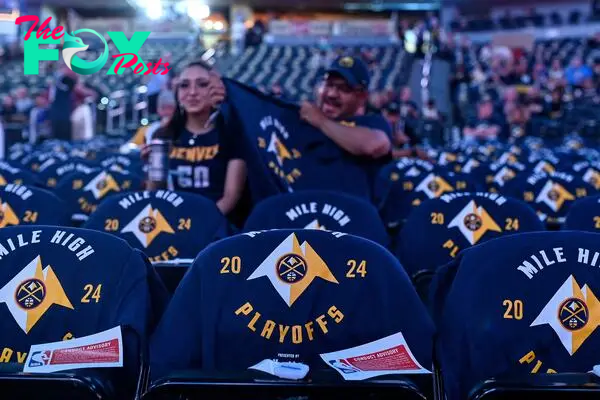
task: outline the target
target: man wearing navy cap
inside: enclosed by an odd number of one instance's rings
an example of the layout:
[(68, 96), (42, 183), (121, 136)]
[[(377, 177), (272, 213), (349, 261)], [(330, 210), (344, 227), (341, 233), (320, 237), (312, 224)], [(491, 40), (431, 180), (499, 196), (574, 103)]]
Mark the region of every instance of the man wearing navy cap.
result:
[(391, 127), (384, 117), (378, 114), (366, 114), (370, 76), (367, 65), (357, 57), (343, 56), (335, 60), (327, 70), (324, 80), (317, 88), (317, 100), (316, 104), (305, 102), (301, 105), (300, 114), (302, 119), (320, 130), (338, 146), (342, 149), (347, 161), (358, 163), (362, 166), (371, 182), (379, 167), (391, 160)]

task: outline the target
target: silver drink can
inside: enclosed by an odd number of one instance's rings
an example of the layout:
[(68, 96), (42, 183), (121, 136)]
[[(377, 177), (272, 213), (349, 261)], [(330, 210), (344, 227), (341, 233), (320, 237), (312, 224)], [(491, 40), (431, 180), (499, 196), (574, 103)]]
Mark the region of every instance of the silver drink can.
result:
[(170, 141), (161, 140), (157, 139), (153, 139), (149, 144), (150, 150), (148, 160), (148, 170), (147, 172), (149, 181), (154, 182), (167, 183), (169, 172), (169, 161)]

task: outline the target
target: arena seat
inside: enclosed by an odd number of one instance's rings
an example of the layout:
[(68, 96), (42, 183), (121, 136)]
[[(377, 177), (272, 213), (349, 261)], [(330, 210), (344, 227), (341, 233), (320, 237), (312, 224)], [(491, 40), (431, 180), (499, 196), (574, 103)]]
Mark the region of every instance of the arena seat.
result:
[(567, 230), (574, 230), (600, 233), (600, 194), (579, 199), (572, 204), (566, 217), (564, 228)]
[(516, 397), (526, 395), (527, 399), (534, 400), (569, 400), (573, 399), (590, 400), (596, 399), (600, 394), (600, 378), (593, 374), (585, 373), (562, 373), (556, 374), (533, 374), (519, 378), (509, 379), (490, 379), (482, 383), (474, 388), (469, 397), (472, 400), (510, 400)]
[(0, 186), (8, 183), (28, 185), (36, 185), (40, 184), (39, 178), (33, 173), (27, 170), (16, 165), (16, 163), (0, 162)]
[(382, 168), (375, 179), (374, 188), (374, 194), (375, 202), (380, 208), (388, 196), (393, 185), (389, 182), (396, 182), (405, 177), (415, 177), (427, 172), (432, 172), (436, 170), (436, 166), (432, 163), (424, 160), (409, 158), (403, 158), (395, 162), (389, 164)]
[(140, 155), (136, 153), (129, 155), (108, 155), (102, 158), (99, 162), (100, 167), (105, 169), (113, 167), (112, 168), (117, 171), (119, 170), (128, 172), (136, 175), (143, 176), (143, 164)]
[(594, 162), (584, 161), (577, 163), (573, 164), (572, 169), (573, 173), (582, 176), (583, 181), (594, 187), (596, 190), (600, 190), (600, 162)]
[[(177, 289), (151, 341), (151, 375), (154, 380), (150, 387), (150, 393), (168, 385), (172, 397), (196, 389), (195, 398), (207, 393), (210, 379), (206, 378), (194, 382), (178, 376), (178, 371), (199, 370), (218, 379), (219, 373), (241, 373), (265, 359), (278, 359), (304, 363), (317, 373), (334, 367), (324, 362), (327, 353), (369, 343), (400, 332), (403, 336), (401, 351), (406, 358), (400, 378), (405, 382), (421, 379), (429, 380), (424, 387), (411, 384), (398, 385), (396, 395), (400, 397), (407, 391), (415, 398), (423, 390), (431, 389), (431, 375), (426, 371), (431, 365), (433, 326), (408, 277), (396, 259), (382, 247), (368, 240), (345, 234), (318, 230), (273, 230), (242, 234), (219, 241), (201, 252)], [(352, 363), (359, 360), (351, 357), (346, 360), (349, 369), (339, 373), (347, 376), (362, 368), (363, 372), (377, 368)], [(336, 381), (340, 393), (352, 390), (339, 377)], [(388, 313), (395, 313), (402, 309), (402, 316), (390, 318)], [(173, 330), (178, 331), (177, 340), (173, 340)], [(260, 382), (252, 381), (260, 388)]]
[(425, 173), (414, 176), (408, 176), (408, 174), (401, 176), (390, 175), (391, 179), (388, 183), (389, 187), (385, 192), (385, 197), (380, 200), (380, 214), (386, 226), (391, 227), (401, 225), (413, 209), (417, 207), (425, 200), (436, 198), (446, 193), (455, 192), (474, 192), (479, 189), (469, 180), (463, 178), (450, 172), (445, 172), (440, 168), (431, 172)]
[(42, 184), (49, 189), (54, 189), (61, 182), (62, 178), (74, 172), (86, 174), (90, 174), (94, 172), (95, 168), (92, 163), (82, 159), (71, 160), (67, 161), (62, 161), (52, 158), (45, 162), (39, 167), (38, 174)]
[(147, 191), (118, 194), (108, 197), (91, 215), (83, 227), (113, 234), (127, 241), (131, 246), (144, 252), (155, 267), (170, 291), (174, 292), (181, 279), (199, 252), (212, 242), (228, 236), (229, 232), (229, 223), (212, 201), (201, 196), (188, 193), (159, 190), (152, 192)]
[[(473, 387), (490, 378), (497, 378), (497, 383), (488, 384), (503, 390), (530, 394), (529, 386), (536, 384), (530, 378), (530, 373), (587, 373), (599, 362), (594, 351), (600, 339), (597, 329), (600, 322), (600, 304), (595, 294), (600, 286), (600, 274), (596, 266), (600, 240), (600, 234), (569, 231), (524, 233), (495, 239), (461, 252), (455, 260), (438, 270), (432, 282), (431, 308), (438, 331), (436, 355), (448, 400), (465, 399)], [(554, 381), (554, 385), (546, 384), (544, 388), (547, 397), (539, 396), (533, 398), (552, 398), (562, 381), (559, 374)], [(502, 379), (521, 379), (524, 384), (502, 387)], [(586, 389), (586, 384), (581, 384), (579, 391), (594, 390), (598, 393), (598, 387)], [(551, 375), (547, 375), (548, 382), (554, 379)]]
[[(148, 335), (165, 307), (166, 296), (153, 276), (154, 272), (140, 252), (131, 248), (125, 241), (102, 233), (78, 229), (47, 226), (19, 227), (0, 229), (0, 248), (3, 254), (0, 264), (0, 317), (3, 322), (0, 339), (4, 348), (0, 373), (0, 387), (3, 391), (9, 388), (25, 398), (33, 398), (42, 394), (47, 398), (89, 398), (92, 393), (98, 398), (132, 398), (145, 356)], [(120, 326), (122, 340), (108, 339), (110, 352), (97, 354), (112, 362), (122, 361), (122, 367), (75, 369), (77, 364), (82, 365), (82, 360), (72, 361), (65, 352), (44, 344), (82, 338)], [(36, 352), (29, 355), (31, 345), (46, 345)], [(78, 356), (89, 361), (82, 346)], [(69, 372), (58, 372), (63, 364)], [(104, 346), (103, 342), (88, 342), (91, 347), (95, 343)], [(26, 373), (19, 372), (25, 368), (30, 368)]]
[(430, 280), (436, 270), (449, 262), (465, 249), (500, 236), (524, 232), (544, 230), (544, 226), (531, 208), (523, 202), (491, 193), (457, 193), (446, 193), (439, 198), (426, 201), (411, 212), (402, 229), (394, 252), (409, 275), (413, 280), (422, 298), (425, 299)]
[[(248, 47), (242, 55), (231, 66), (225, 75), (247, 85), (269, 89), (276, 84), (281, 85), (286, 99), (294, 101), (310, 98), (316, 85), (321, 77), (325, 69), (325, 57), (314, 58), (317, 50), (308, 46), (296, 46), (263, 44), (257, 47)], [(332, 50), (352, 54), (359, 54), (366, 51), (372, 54), (374, 62), (370, 90), (381, 90), (401, 86), (404, 73), (402, 60), (405, 55), (404, 49), (400, 46), (356, 46), (352, 47), (339, 47)]]
[(59, 151), (44, 151), (38, 150), (32, 152), (19, 160), (20, 163), (28, 170), (32, 172), (37, 172), (42, 164), (50, 159), (55, 159), (59, 162), (63, 162), (68, 161), (69, 157), (66, 153)]
[(79, 223), (87, 220), (90, 214), (95, 211), (99, 204), (108, 197), (117, 193), (128, 192), (137, 190), (141, 187), (141, 182), (139, 177), (135, 175), (98, 169), (89, 174), (78, 172), (71, 173), (65, 176), (56, 187), (55, 193), (61, 197), (65, 202), (68, 210), (71, 214), (71, 219), (73, 223)]
[(245, 232), (273, 229), (318, 229), (342, 232), (369, 239), (384, 246), (388, 246), (389, 240), (385, 228), (379, 217), (377, 210), (373, 205), (362, 199), (342, 193), (327, 191), (307, 191), (298, 192), (278, 195), (267, 198), (256, 205), (247, 220), (244, 227)]
[(482, 171), (485, 175), (485, 183), (489, 192), (502, 193), (507, 183), (518, 177), (519, 175), (528, 173), (529, 171), (525, 165), (519, 162), (512, 162), (508, 163), (496, 163), (490, 164), (486, 171)]
[(65, 203), (61, 199), (51, 192), (46, 190), (30, 186), (10, 184), (0, 187), (0, 227), (3, 228), (8, 226), (23, 225), (51, 225), (64, 226), (69, 224), (70, 219), (65, 207)]
[(565, 173), (559, 172), (554, 173), (534, 173), (526, 177), (522, 175), (517, 179), (513, 179), (502, 192), (502, 194), (522, 199), (529, 204), (535, 209), (539, 216), (547, 225), (551, 229), (556, 229), (561, 226), (564, 222), (565, 217), (571, 205), (576, 199), (588, 196), (593, 194), (597, 191), (593, 187), (586, 183), (579, 177)]

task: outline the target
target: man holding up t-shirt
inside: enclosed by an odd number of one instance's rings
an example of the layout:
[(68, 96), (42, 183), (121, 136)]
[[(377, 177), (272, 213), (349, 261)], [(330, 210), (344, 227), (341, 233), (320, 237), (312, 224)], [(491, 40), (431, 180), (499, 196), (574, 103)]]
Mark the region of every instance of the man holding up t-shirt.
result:
[(317, 104), (306, 102), (301, 105), (300, 114), (302, 119), (318, 129), (328, 138), (317, 151), (322, 162), (311, 171), (316, 179), (305, 180), (315, 185), (306, 188), (338, 190), (371, 198), (374, 179), (380, 167), (391, 160), (391, 127), (381, 114), (365, 114), (370, 76), (368, 68), (364, 62), (356, 57), (342, 56), (333, 62), (326, 72), (324, 80), (317, 88)]

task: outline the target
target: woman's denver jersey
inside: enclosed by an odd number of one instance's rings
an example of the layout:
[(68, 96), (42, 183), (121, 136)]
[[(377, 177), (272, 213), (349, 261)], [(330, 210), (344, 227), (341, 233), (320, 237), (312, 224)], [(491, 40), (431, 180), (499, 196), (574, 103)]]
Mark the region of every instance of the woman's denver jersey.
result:
[(174, 191), (178, 190), (196, 193), (216, 201), (220, 199), (223, 195), (228, 162), (233, 159), (241, 159), (242, 157), (231, 136), (227, 134), (225, 129), (218, 127), (206, 133), (194, 136), (191, 132), (184, 130), (174, 142), (169, 154), (170, 174)]

